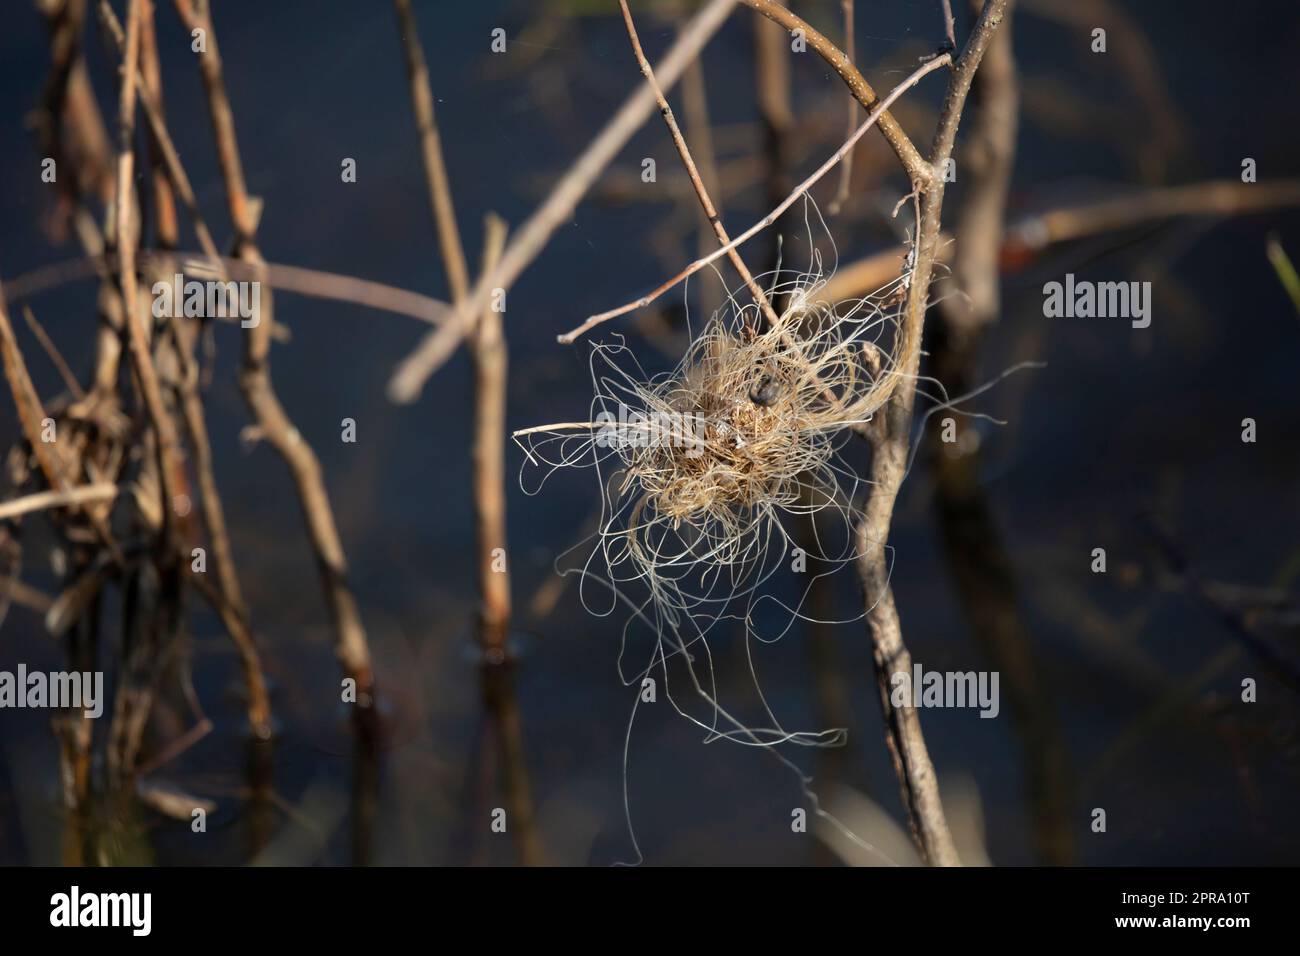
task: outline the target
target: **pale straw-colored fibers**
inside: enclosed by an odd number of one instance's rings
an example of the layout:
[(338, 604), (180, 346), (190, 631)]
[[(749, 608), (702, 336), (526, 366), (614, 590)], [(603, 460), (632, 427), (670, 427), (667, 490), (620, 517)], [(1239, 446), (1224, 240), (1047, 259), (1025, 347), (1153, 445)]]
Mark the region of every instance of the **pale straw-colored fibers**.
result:
[[(769, 289), (779, 322), (763, 328), (759, 306), (734, 299), (693, 335), (679, 364), (669, 372), (647, 375), (621, 335), (590, 346), (594, 398), (588, 420), (526, 429), (515, 436), (526, 453), (525, 490), (535, 493), (558, 468), (589, 466), (597, 470), (602, 501), (599, 528), (578, 568), (583, 604), (602, 618), (625, 608), (624, 653), (633, 634), (650, 638), (650, 659), (632, 672), (619, 667), (624, 682), (641, 690), (648, 675), (662, 673), (662, 692), (678, 711), (708, 731), (707, 740), (725, 738), (762, 748), (784, 743), (823, 746), (843, 742), (843, 730), (799, 732), (784, 730), (759, 687), (750, 640), (774, 641), (802, 618), (810, 584), (855, 559), (853, 504), (862, 480), (840, 457), (854, 427), (870, 421), (904, 373), (894, 360), (900, 344), (898, 326), (905, 276), (869, 297), (833, 303), (818, 296), (825, 283), (815, 252), (809, 270)], [(732, 635), (743, 635), (752, 691), (745, 707), (762, 715), (763, 727), (733, 716), (720, 703), (709, 639), (727, 621)], [(684, 671), (699, 708), (672, 696), (668, 675)], [(785, 570), (800, 598), (781, 600), (774, 576)], [(798, 773), (815, 812), (822, 815), (801, 771), (779, 753), (777, 757)], [(811, 516), (798, 529), (789, 518)]]

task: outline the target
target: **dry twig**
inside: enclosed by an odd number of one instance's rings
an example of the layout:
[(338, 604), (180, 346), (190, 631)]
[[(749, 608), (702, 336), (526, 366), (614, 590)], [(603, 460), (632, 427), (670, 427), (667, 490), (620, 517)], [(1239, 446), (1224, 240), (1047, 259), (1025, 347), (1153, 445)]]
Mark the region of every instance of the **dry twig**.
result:
[[(494, 287), (507, 290), (544, 247), (555, 230), (567, 220), (573, 209), (618, 151), (656, 108), (653, 91), (640, 84), (528, 220), (516, 231), (494, 272), (481, 276), (468, 297), (457, 305), (442, 327), (431, 333), (399, 366), (389, 382), (388, 395), (393, 401), (407, 403), (415, 401), (429, 376), (443, 364), (476, 323)], [(663, 89), (669, 89), (726, 18), (737, 0), (711, 0), (686, 26), (656, 71)]]
[[(367, 637), (347, 576), (347, 564), (317, 457), (293, 424), (280, 403), (271, 379), (270, 354), (273, 308), (270, 294), (261, 296), (262, 314), (247, 334), (240, 377), (241, 392), (257, 424), (258, 434), (272, 445), (288, 465), (297, 490), (335, 630), (335, 649), (345, 674), (356, 682), (358, 702), (367, 707), (373, 700), (374, 678)], [(209, 106), (230, 215), (236, 235), (236, 256), (260, 273), (265, 264), (255, 241), (258, 205), (248, 196), (213, 22), (205, 4), (174, 0), (175, 8), (189, 31), (204, 30), (208, 49), (197, 56)]]

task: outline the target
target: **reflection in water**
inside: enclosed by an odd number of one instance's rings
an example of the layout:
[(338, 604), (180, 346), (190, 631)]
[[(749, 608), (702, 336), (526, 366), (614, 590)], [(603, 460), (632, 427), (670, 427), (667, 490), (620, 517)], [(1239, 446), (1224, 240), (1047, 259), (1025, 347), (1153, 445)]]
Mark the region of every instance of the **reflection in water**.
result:
[[(542, 844), (537, 828), (523, 739), (523, 730), (514, 681), (517, 657), (507, 656), (501, 661), (486, 659), (478, 664), (483, 718), (477, 727), (461, 790), (461, 824), (451, 842), (449, 858), (455, 863), (482, 865), (497, 860), (489, 847), (489, 841), (500, 833), (492, 824), (503, 824), (513, 843), (516, 862), (526, 866), (536, 866), (545, 862)], [(503, 822), (496, 810), (506, 811)]]
[[(1075, 853), (1070, 825), (1071, 801), (1067, 755), (1049, 693), (1035, 664), (1032, 640), (1021, 609), (1013, 566), (1005, 549), (980, 479), (980, 451), (962, 442), (964, 430), (973, 428), (964, 418), (958, 422), (958, 441), (944, 444), (939, 429), (928, 430), (929, 453), (935, 476), (935, 506), (947, 565), (971, 633), (988, 656), (1010, 698), (1011, 714), (1024, 747), (1034, 845), (1041, 862), (1057, 865), (1072, 864)], [(978, 352), (978, 340), (968, 339), (962, 348), (950, 348), (943, 334), (944, 325), (938, 323), (932, 370), (951, 395), (962, 395), (971, 389), (969, 371)]]

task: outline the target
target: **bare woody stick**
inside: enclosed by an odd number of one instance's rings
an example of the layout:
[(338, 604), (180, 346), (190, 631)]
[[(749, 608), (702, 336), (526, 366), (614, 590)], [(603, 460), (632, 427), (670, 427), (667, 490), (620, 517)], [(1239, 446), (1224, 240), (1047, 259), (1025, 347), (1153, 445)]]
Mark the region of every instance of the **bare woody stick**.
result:
[(693, 262), (676, 275), (638, 300), (590, 317), (582, 325), (556, 338), (563, 344), (570, 344), (578, 337), (599, 324), (643, 307), (771, 225), (788, 208), (839, 163), (856, 142), (886, 113), (888, 106), (930, 72), (950, 64), (951, 60), (948, 54), (943, 54), (921, 66), (877, 104), (866, 120), (836, 152), (787, 196), (781, 203), (759, 221), (716, 251)]
[(38, 340), (47, 355), (55, 366), (62, 380), (72, 396), (78, 400), (83, 399), (85, 394), (80, 384), (76, 379), (62, 354), (37, 320), (29, 307), (24, 305), (22, 309), (25, 321), (29, 329)]
[[(1005, 211), (1014, 161), (1019, 109), (1018, 88), (1012, 42), (1010, 11), (991, 43), (976, 77), (970, 120), (963, 140), (962, 167), (966, 187), (953, 224), (956, 252), (953, 268), (953, 283), (963, 294), (946, 300), (939, 319), (949, 335), (948, 350), (963, 353), (982, 328), (995, 321), (1000, 307), (999, 258), (1002, 235), (1005, 230)], [(974, 6), (979, 0), (966, 0)]]
[(118, 486), (110, 482), (102, 482), (74, 487), (64, 491), (49, 490), (30, 494), (16, 499), (0, 502), (0, 519), (6, 520), (33, 512), (79, 504), (111, 501), (120, 494)]
[[(900, 620), (889, 581), (889, 567), (885, 552), (897, 492), (906, 473), (915, 388), (896, 388), (887, 404), (869, 425), (873, 449), (868, 495), (857, 529), (858, 566), (869, 630), (873, 640), (873, 655), (887, 737), (913, 833), (926, 861), (938, 865), (961, 865), (942, 806), (935, 772), (926, 746), (917, 711), (911, 707), (895, 707), (891, 701), (892, 675), (911, 670), (911, 659), (902, 637)], [(933, 176), (919, 190), (915, 264), (906, 303), (903, 334), (905, 359), (901, 374), (913, 379), (919, 367), (919, 345), (939, 238), (944, 186), (942, 176)], [(951, 156), (958, 125), (975, 72), (1005, 11), (1007, 0), (986, 0), (974, 30), (953, 70), (929, 158), (936, 168)]]
[[(61, 493), (71, 492), (77, 485), (77, 476), (65, 459), (57, 443), (42, 441), (42, 425), (46, 414), (14, 335), (8, 315), (3, 287), (0, 287), (0, 357), (4, 375), (15, 402), (20, 430), (30, 446), (38, 467), (51, 489)], [(123, 557), (104, 516), (100, 510), (86, 508), (85, 512), (100, 541), (116, 564), (122, 565)]]
[[(480, 607), (480, 639), (489, 663), (502, 663), (511, 613), (511, 590), (508, 564), (504, 563), (507, 546), (505, 511), (505, 443), (507, 379), (507, 357), (501, 313), (489, 307), (483, 313), (470, 345), (475, 389), (473, 461), (474, 496), (479, 551)], [(495, 267), (506, 240), (505, 222), (495, 215), (489, 215), (485, 222), (486, 231), (481, 271), (485, 275)]]
[[(1120, 198), (1048, 210), (1023, 217), (998, 236), (994, 243), (1000, 254), (1023, 255), (1059, 243), (1135, 227), (1150, 222), (1177, 217), (1243, 215), (1272, 209), (1300, 206), (1300, 180), (1284, 180), (1263, 184), (1245, 184), (1234, 181), (1215, 181), (1129, 192)], [(907, 247), (897, 246), (842, 266), (822, 290), (828, 300), (853, 299), (878, 288), (898, 274), (898, 264), (907, 254)], [(941, 234), (936, 260), (944, 264), (952, 259), (952, 234)]]
[[(743, 3), (792, 32), (798, 30), (808, 43), (841, 77), (855, 98), (868, 111), (874, 110), (880, 101), (875, 92), (846, 54), (840, 50), (827, 38), (777, 0), (739, 0)], [(932, 169), (894, 118), (886, 112), (878, 124), (885, 138), (898, 157), (913, 184), (928, 182), (933, 175)]]
[[(149, 140), (149, 154), (152, 168), (153, 198), (158, 245), (165, 249), (175, 249), (179, 240), (179, 231), (173, 190), (165, 166), (156, 134), (151, 129)], [(141, 39), (140, 88), (161, 105), (161, 73), (155, 28), (155, 6), (153, 0), (144, 0), (141, 28)]]
[[(196, 236), (203, 251), (214, 262), (219, 261), (219, 254), (198, 205), (192, 185), (185, 171), (166, 125), (160, 93), (156, 84), (150, 81), (145, 70), (141, 69), (137, 76), (137, 94), (149, 125), (152, 141), (156, 146), (160, 160), (166, 168), (169, 184), (176, 192), (189, 213)], [(121, 54), (124, 50), (125, 40), (123, 30), (107, 0), (100, 0), (97, 8), (101, 21)]]
[(643, 51), (626, 0), (619, 0), (628, 35), (641, 70), (654, 94), (673, 141), (710, 224), (735, 268), (770, 325), (775, 328), (780, 322), (765, 293), (755, 280), (730, 239), (704, 185), (696, 165), (662, 89), (656, 79), (654, 71)]
[[(474, 375), (473, 495), (477, 525), (480, 603), (478, 636), (488, 664), (502, 664), (511, 613), (509, 566), (502, 561), (507, 545), (505, 514), (505, 467), (504, 454), (507, 357), (501, 313), (485, 306), (469, 342)], [(430, 200), (453, 303), (462, 304), (469, 293), (468, 271), (455, 215), (440, 137), (434, 114), (430, 81), (409, 0), (394, 0), (400, 27)], [(495, 215), (488, 216), (481, 274), (488, 275), (499, 262), (506, 237), (505, 222)]]
[(460, 302), (469, 292), (468, 269), (456, 222), (453, 203), (436, 121), (428, 72), (418, 35), (416, 23), (409, 0), (393, 0), (403, 40), (403, 48), (433, 215), (453, 301)]
[[(790, 190), (790, 133), (794, 125), (791, 91), (791, 52), (787, 33), (775, 23), (765, 22), (762, 16), (752, 13), (754, 85), (762, 138), (762, 162), (766, 193), (765, 205), (775, 205)], [(781, 262), (781, 226), (777, 223), (770, 240), (767, 263), (774, 271)], [(778, 300), (779, 309), (789, 297), (782, 295)], [(783, 5), (788, 0), (776, 0)]]
[[(342, 302), (405, 316), (432, 325), (440, 324), (450, 312), (449, 304), (416, 292), (357, 277), (277, 263), (265, 263), (258, 269), (241, 260), (218, 256), (211, 275), (222, 278), (251, 279), (260, 276), (273, 288), (309, 297)], [(22, 300), (69, 282), (92, 277), (112, 262), (101, 257), (85, 257), (41, 267), (5, 281), (14, 300)], [(178, 251), (164, 259), (183, 261), (186, 271), (198, 271), (203, 265), (204, 252)], [(142, 266), (149, 266), (156, 257), (145, 253), (140, 257)]]
[(21, 432), (30, 446), (38, 468), (51, 488), (60, 493), (67, 493), (74, 489), (75, 481), (57, 443), (48, 443), (41, 440), (42, 423), (46, 417), (44, 409), (16, 340), (8, 316), (4, 293), (0, 288), (0, 356), (3, 360), (4, 373), (14, 400)]
[(176, 477), (179, 473), (176, 455), (177, 445), (174, 424), (163, 404), (161, 391), (137, 305), (138, 282), (135, 269), (135, 237), (131, 228), (133, 220), (134, 120), (140, 41), (140, 0), (131, 0), (128, 10), (125, 51), (119, 105), (119, 145), (117, 190), (115, 206), (116, 238), (120, 268), (120, 282), (130, 355), (138, 378), (150, 422), (156, 434), (159, 469), (159, 483), (162, 493), (163, 535), (172, 553), (175, 530)]
[[(261, 434), (287, 463), (297, 490), (336, 633), (335, 650), (345, 674), (357, 682), (358, 702), (367, 705), (373, 702), (374, 677), (365, 629), (353, 594), (347, 580), (347, 564), (316, 455), (287, 416), (275, 392), (270, 371), (270, 352), (273, 309), (271, 296), (263, 294), (260, 321), (247, 332), (239, 387)], [(206, 51), (197, 56), (206, 93), (231, 217), (236, 234), (236, 255), (259, 272), (265, 264), (255, 242), (256, 210), (247, 193), (214, 27), (205, 4), (201, 10), (188, 0), (174, 0), (174, 4), (188, 31), (203, 30), (207, 41)]]
[[(703, 210), (716, 235), (764, 316), (770, 328), (779, 328), (780, 320), (766, 295), (754, 279), (730, 239), (714, 206), (670, 107), (655, 78), (653, 70), (643, 52), (626, 0), (620, 0), (626, 26), (633, 49), (647, 82), (655, 92), (661, 111)], [(826, 399), (833, 406), (839, 402), (834, 393), (823, 385), (813, 371), (808, 369), (814, 381), (821, 386)], [(782, 340), (795, 345), (783, 331)]]
[(941, 1), (947, 48), (954, 51), (956, 47), (955, 30), (955, 20), (952, 9), (951, 0), (941, 0)]
[[(198, 387), (198, 374), (191, 361), (192, 344), (185, 336), (174, 316), (171, 324), (181, 379), (179, 390), (184, 421), (194, 455), (195, 470), (200, 489), (201, 505), (215, 565), (221, 601), (217, 603), (218, 612), (237, 649), (247, 696), (246, 706), (251, 733), (258, 739), (268, 739), (273, 731), (270, 702), (260, 655), (250, 627), (248, 611), (236, 571), (221, 498), (215, 478), (211, 446)], [(151, 143), (155, 159), (162, 166), (153, 185), (157, 202), (160, 244), (173, 249), (178, 239), (172, 188), (177, 189), (191, 214), (194, 231), (211, 259), (221, 268), (214, 244), (198, 208), (197, 201), (166, 126), (161, 99), (161, 78), (155, 48), (140, 67), (138, 93), (151, 127)], [(123, 42), (122, 30), (107, 0), (101, 0), (98, 11), (109, 34), (121, 49)], [(149, 14), (141, 21), (145, 52), (153, 39), (153, 0), (145, 0)]]
[[(496, 269), (489, 275), (482, 275), (465, 301), (458, 304), (443, 326), (431, 333), (399, 366), (389, 382), (388, 395), (394, 402), (409, 403), (417, 399), (426, 380), (443, 364), (476, 323), (494, 288), (508, 288), (540, 253), (556, 229), (565, 221), (602, 171), (656, 107), (652, 90), (640, 84), (533, 214), (524, 222), (507, 246)], [(737, 0), (711, 0), (685, 27), (657, 69), (660, 84), (666, 89), (676, 82), (686, 67), (725, 20)]]
[[(853, 159), (853, 152), (851, 149), (846, 155), (842, 165), (837, 192), (827, 211), (832, 215), (838, 214), (850, 197)], [(854, 0), (842, 0), (842, 7), (844, 22), (844, 53), (851, 65), (855, 60), (854, 15)], [(848, 106), (847, 136), (854, 131), (857, 112), (851, 101)]]
[[(691, 137), (700, 172), (701, 179), (712, 198), (722, 195), (713, 138), (704, 70), (698, 58), (688, 66), (681, 81), (681, 90), (685, 126)], [(719, 276), (712, 280), (705, 279), (699, 286), (701, 313), (711, 317), (721, 309), (726, 286)], [(715, 237), (711, 225), (701, 208), (698, 216), (700, 223), (697, 234), (697, 253), (704, 256), (715, 247)], [(689, 205), (690, 197), (683, 194), (681, 198)]]

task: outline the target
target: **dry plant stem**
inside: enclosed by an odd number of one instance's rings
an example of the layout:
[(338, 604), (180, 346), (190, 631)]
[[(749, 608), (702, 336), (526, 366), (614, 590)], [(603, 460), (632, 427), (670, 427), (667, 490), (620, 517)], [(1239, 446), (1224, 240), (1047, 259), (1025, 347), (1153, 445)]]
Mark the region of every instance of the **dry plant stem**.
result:
[(112, 150), (88, 79), (80, 45), (85, 13), (85, 0), (52, 0), (41, 5), (50, 35), (51, 68), (42, 95), (41, 108), (33, 115), (44, 155), (55, 160), (57, 167), (66, 173), (56, 182), (62, 202), (60, 219), (70, 215), (80, 239), (84, 242), (93, 232), (92, 220), (83, 205), (83, 194), (90, 191), (107, 203), (112, 199), (114, 184)]
[[(879, 101), (874, 90), (843, 51), (839, 50), (830, 40), (776, 0), (739, 0), (743, 3), (790, 31), (800, 30), (808, 43), (841, 77), (860, 104), (869, 112), (875, 109)], [(899, 159), (913, 185), (928, 182), (933, 174), (932, 169), (894, 118), (886, 111), (879, 123), (880, 130)]]
[[(441, 323), (450, 312), (450, 304), (416, 292), (356, 277), (276, 263), (263, 263), (259, 270), (238, 259), (218, 256), (213, 275), (222, 279), (252, 279), (259, 275), (273, 288), (309, 297), (342, 302), (405, 316), (433, 325)], [(70, 260), (39, 268), (5, 281), (15, 300), (25, 299), (68, 282), (91, 277), (116, 260), (103, 257)], [(204, 265), (199, 259), (207, 254), (200, 252), (177, 252), (162, 257), (166, 261), (183, 263), (186, 269), (196, 271)], [(157, 257), (147, 254), (140, 256), (142, 268), (150, 266)], [(280, 332), (279, 327), (273, 327), (273, 338)]]
[(560, 343), (568, 345), (595, 326), (648, 305), (660, 296), (768, 227), (787, 209), (841, 161), (848, 151), (886, 112), (889, 105), (927, 74), (951, 63), (950, 55), (944, 54), (919, 67), (876, 106), (867, 119), (839, 149), (775, 208), (746, 231), (710, 255), (697, 259), (676, 275), (638, 300), (590, 317), (581, 325), (557, 337)]
[(942, 10), (946, 41), (950, 50), (956, 48), (955, 27), (955, 20), (952, 9), (951, 0), (941, 0)]
[[(494, 288), (508, 289), (544, 247), (555, 230), (568, 219), (574, 208), (616, 154), (655, 109), (654, 92), (641, 83), (565, 175), (543, 203), (514, 234), (494, 271), (481, 277), (465, 300), (457, 305), (445, 323), (430, 335), (401, 363), (390, 380), (388, 393), (391, 400), (407, 404), (416, 400), (426, 381), (446, 360), (475, 325)], [(664, 89), (669, 89), (725, 20), (737, 0), (712, 0), (687, 24), (657, 69), (657, 76)]]
[[(496, 568), (507, 547), (505, 516), (505, 462), (504, 458), (507, 355), (501, 313), (486, 306), (469, 341), (474, 373), (473, 495), (477, 522), (480, 600), (479, 640), (490, 664), (503, 661), (511, 611), (510, 580), (507, 567)], [(399, 22), (430, 201), (453, 302), (461, 305), (469, 294), (469, 278), (436, 121), (428, 72), (409, 0), (393, 0)], [(495, 215), (487, 217), (482, 273), (488, 275), (499, 263), (506, 237), (505, 222)]]
[[(156, 227), (157, 246), (166, 249), (176, 248), (179, 240), (179, 231), (174, 194), (164, 162), (158, 137), (151, 129), (149, 139), (149, 152), (152, 175), (153, 208)], [(161, 109), (161, 75), (155, 27), (155, 6), (153, 0), (144, 0), (141, 28), (141, 58), (139, 87), (155, 100)]]
[(77, 504), (110, 501), (117, 497), (120, 491), (114, 483), (97, 483), (80, 486), (63, 491), (47, 491), (35, 493), (0, 503), (0, 520), (6, 520), (33, 512)]
[[(662, 115), (706, 216), (723, 247), (730, 247), (731, 241), (711, 200), (693, 158), (662, 89), (656, 79), (653, 68), (644, 54), (626, 0), (619, 0), (628, 35), (641, 70), (654, 94)], [(732, 247), (728, 249), (728, 257), (771, 326), (777, 327), (779, 320), (767, 297), (755, 280), (736, 249)]]
[(418, 35), (416, 20), (412, 12), (410, 0), (393, 0), (403, 41), (403, 48), (430, 199), (439, 242), (453, 302), (461, 302), (469, 292), (468, 268), (456, 223), (453, 203), (435, 115), (429, 76)]
[[(684, 117), (698, 161), (701, 179), (710, 195), (717, 198), (722, 195), (713, 139), (704, 72), (701, 62), (697, 59), (685, 71), (681, 83)], [(706, 278), (699, 286), (701, 313), (707, 316), (714, 315), (723, 305), (725, 285), (719, 276), (711, 279)], [(702, 209), (697, 213), (700, 223), (697, 238), (697, 255), (705, 255), (714, 248), (715, 238), (711, 224)], [(683, 195), (682, 201), (689, 204), (691, 197)], [(723, 211), (718, 207), (719, 217)]]
[[(511, 595), (508, 565), (501, 564), (507, 551), (505, 508), (505, 423), (507, 384), (507, 355), (501, 313), (489, 307), (484, 312), (470, 344), (475, 390), (473, 465), (474, 496), (479, 553), (480, 605), (480, 641), (490, 664), (503, 659), (511, 612)], [(506, 225), (498, 216), (490, 215), (486, 219), (484, 252), (481, 269), (485, 275), (494, 267), (506, 242)]]
[(1245, 184), (1233, 181), (1217, 181), (1151, 190), (1134, 195), (1053, 210), (1035, 217), (1031, 223), (1016, 227), (1016, 238), (1034, 248), (1048, 244), (1130, 227), (1150, 220), (1188, 215), (1231, 215), (1283, 206), (1300, 205), (1300, 181), (1292, 180), (1274, 183)]
[[(1216, 181), (1140, 191), (1126, 197), (1050, 210), (1023, 218), (1011, 226), (999, 239), (1001, 253), (1042, 249), (1054, 244), (1138, 226), (1148, 222), (1181, 216), (1229, 216), (1300, 205), (1300, 181), (1285, 180), (1273, 183), (1246, 184), (1232, 181)], [(822, 293), (831, 300), (857, 297), (873, 291), (897, 275), (899, 262), (907, 255), (907, 248), (900, 245), (843, 266), (828, 281)], [(953, 259), (952, 234), (941, 234), (936, 260), (943, 264)]]
[(129, 8), (119, 110), (120, 135), (118, 165), (118, 181), (115, 214), (121, 290), (130, 355), (139, 381), (150, 423), (156, 435), (163, 520), (163, 533), (169, 557), (174, 557), (176, 482), (179, 471), (174, 424), (164, 405), (137, 299), (139, 289), (135, 266), (135, 238), (131, 228), (134, 206), (132, 196), (135, 99), (139, 57), (140, 25), (140, 0), (131, 0)]
[[(199, 208), (197, 199), (166, 125), (160, 93), (142, 69), (137, 76), (137, 93), (150, 128), (151, 139), (157, 150), (159, 160), (165, 166), (168, 185), (176, 191), (190, 216), (196, 237), (204, 254), (215, 263), (220, 263), (219, 253)], [(121, 54), (124, 50), (125, 39), (122, 27), (107, 0), (99, 0), (98, 11), (102, 22)]]
[[(872, 456), (869, 491), (857, 532), (859, 569), (888, 742), (915, 838), (926, 862), (936, 865), (961, 865), (941, 804), (936, 775), (924, 740), (917, 711), (911, 707), (894, 707), (891, 700), (891, 675), (911, 669), (911, 659), (903, 640), (900, 622), (889, 581), (889, 566), (885, 550), (898, 491), (906, 471), (915, 389), (912, 383), (919, 367), (919, 345), (939, 237), (944, 188), (943, 177), (935, 175), (920, 189), (916, 258), (905, 309), (902, 350), (899, 364), (909, 383), (897, 389), (871, 426)], [(1007, 0), (987, 0), (952, 74), (929, 159), (935, 169), (951, 156), (958, 125), (975, 71), (1005, 11)]]
[[(273, 312), (271, 295), (263, 295), (261, 320), (247, 334), (240, 377), (241, 390), (262, 437), (272, 445), (288, 465), (298, 493), (336, 634), (335, 649), (345, 674), (357, 682), (357, 702), (367, 705), (373, 701), (374, 678), (367, 639), (354, 596), (347, 581), (347, 566), (317, 457), (287, 416), (276, 395), (271, 379), (269, 357)], [(247, 195), (232, 114), (226, 89), (215, 31), (209, 13), (186, 0), (175, 0), (176, 9), (188, 30), (204, 29), (207, 39), (207, 52), (197, 55), (213, 124), (231, 218), (236, 232), (236, 255), (259, 273), (265, 265), (255, 241), (254, 205)]]
[[(790, 189), (790, 133), (795, 124), (791, 102), (791, 53), (789, 36), (782, 27), (751, 11), (754, 48), (755, 91), (761, 130), (761, 158), (766, 194), (764, 206), (777, 205)], [(769, 238), (766, 268), (775, 272), (781, 261), (781, 226), (778, 222)], [(778, 293), (776, 309), (783, 313), (788, 296)]]
[[(1035, 663), (1030, 631), (1021, 608), (1016, 577), (980, 482), (980, 450), (953, 456), (932, 430), (923, 437), (929, 447), (936, 517), (950, 577), (972, 636), (1002, 676), (1003, 695), (1025, 752), (1025, 783), (1035, 848), (1042, 863), (1067, 866), (1074, 858), (1070, 806), (1070, 774), (1052, 708)], [(928, 373), (951, 395), (965, 394), (973, 387), (984, 330), (997, 320), (1000, 311), (999, 264), (1007, 191), (1014, 159), (1018, 109), (1018, 93), (1011, 33), (1013, 3), (1009, 3), (1003, 22), (989, 46), (974, 80), (959, 150), (963, 194), (953, 219), (953, 286), (964, 294), (943, 296), (930, 344)], [(981, 0), (966, 0), (977, 15)]]
[(964, 343), (997, 317), (1000, 307), (999, 284), (999, 257), (1018, 126), (1019, 100), (1012, 44), (1010, 4), (1005, 19), (990, 44), (975, 80), (972, 98), (972, 122), (963, 143), (961, 163), (965, 185), (963, 200), (954, 221), (953, 232), (957, 246), (952, 279), (964, 295), (951, 298), (942, 311), (942, 320), (953, 339), (950, 345), (964, 351)]
[(1270, 235), (1266, 244), (1266, 254), (1280, 282), (1290, 298), (1297, 311), (1300, 312), (1300, 277), (1282, 245), (1275, 235)]
[[(828, 212), (832, 215), (838, 214), (850, 197), (853, 157), (851, 149), (846, 155), (842, 164), (838, 189), (834, 199), (828, 208)], [(844, 53), (850, 64), (854, 64), (855, 54), (854, 23), (855, 19), (854, 8), (854, 0), (841, 0), (844, 20)], [(851, 135), (856, 126), (857, 110), (851, 101), (848, 106), (848, 113), (846, 137)]]
[(216, 483), (210, 442), (198, 389), (198, 371), (192, 362), (192, 343), (186, 341), (178, 318), (172, 317), (171, 324), (183, 380), (179, 389), (184, 419), (194, 457), (195, 469), (200, 489), (201, 503), (215, 565), (221, 601), (217, 609), (239, 653), (243, 678), (248, 697), (246, 707), (251, 733), (256, 739), (268, 739), (273, 732), (270, 702), (260, 655), (249, 622), (249, 614), (236, 571), (219, 490)]
[(4, 369), (17, 410), (19, 423), (24, 436), (30, 445), (38, 467), (51, 488), (61, 491), (72, 490), (74, 480), (55, 443), (48, 443), (41, 440), (42, 424), (46, 416), (16, 341), (4, 302), (0, 298), (0, 347), (3, 351)]
[[(730, 238), (713, 203), (669, 104), (655, 77), (653, 69), (644, 54), (626, 0), (620, 0), (626, 28), (635, 54), (643, 74), (654, 92), (664, 119), (705, 215), (733, 265), (762, 313), (769, 328), (779, 328), (780, 320), (769, 299), (752, 275)], [(831, 389), (824, 389), (826, 399), (833, 407), (839, 403)], [(797, 351), (798, 345), (783, 333), (781, 339)], [(754, 327), (746, 315), (746, 327), (753, 333)], [(820, 384), (814, 371), (813, 378)]]
[[(215, 478), (210, 442), (199, 391), (197, 370), (191, 367), (192, 347), (180, 329), (180, 320), (173, 318), (171, 324), (182, 380), (179, 392), (184, 421), (193, 454), (204, 520), (208, 532), (222, 600), (215, 606), (236, 647), (247, 694), (246, 708), (252, 734), (261, 740), (272, 734), (272, 717), (261, 659), (249, 622), (248, 612), (235, 567), (221, 497)], [(220, 270), (220, 257), (199, 209), (193, 189), (169, 134), (161, 103), (161, 89), (155, 51), (153, 69), (142, 67), (138, 77), (138, 96), (150, 124), (151, 142), (157, 161), (163, 166), (161, 179), (155, 178), (155, 194), (159, 212), (159, 240), (164, 247), (175, 248), (177, 238), (172, 187), (176, 189), (189, 212), (195, 233), (209, 260)], [(107, 1), (101, 0), (99, 10), (102, 22), (120, 50), (124, 42), (123, 31)]]
[(36, 319), (30, 308), (23, 306), (24, 319), (30, 330), (37, 339), (55, 367), (68, 390), (73, 397), (79, 400), (84, 398), (84, 392), (61, 353), (40, 324)]
[[(0, 357), (3, 361), (3, 370), (16, 406), (20, 429), (30, 448), (40, 470), (50, 488), (61, 493), (69, 493), (75, 489), (77, 476), (72, 473), (57, 443), (42, 441), (43, 424), (46, 414), (14, 335), (8, 315), (3, 288), (0, 286)], [(98, 537), (114, 562), (120, 567), (123, 563), (123, 557), (112, 535), (106, 519), (99, 510), (87, 509), (86, 514)]]

